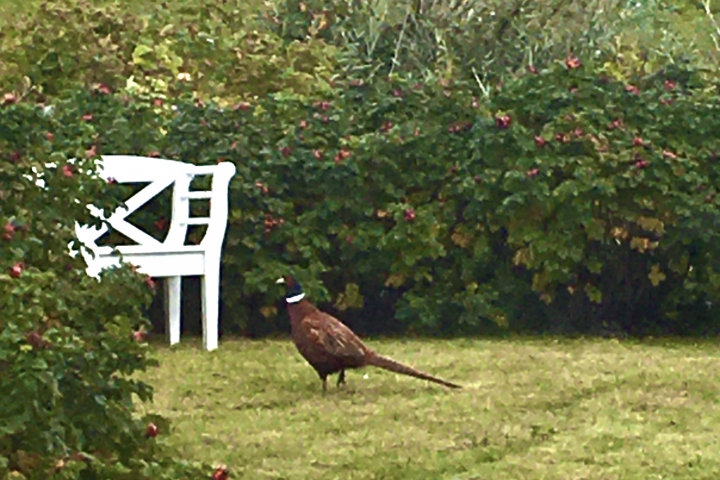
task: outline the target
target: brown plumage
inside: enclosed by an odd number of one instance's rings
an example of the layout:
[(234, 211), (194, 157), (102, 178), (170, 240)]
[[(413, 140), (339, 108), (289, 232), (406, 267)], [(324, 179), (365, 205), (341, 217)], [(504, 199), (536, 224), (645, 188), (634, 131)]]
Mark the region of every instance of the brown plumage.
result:
[(290, 319), (292, 337), (299, 352), (316, 371), (323, 383), (323, 390), (327, 390), (327, 376), (339, 372), (337, 386), (345, 383), (345, 370), (373, 366), (437, 383), (452, 388), (462, 388), (462, 387), (422, 372), (377, 353), (366, 346), (354, 332), (335, 317), (321, 311), (307, 300), (300, 284), (292, 276), (284, 276), (276, 282), (285, 284), (287, 308)]

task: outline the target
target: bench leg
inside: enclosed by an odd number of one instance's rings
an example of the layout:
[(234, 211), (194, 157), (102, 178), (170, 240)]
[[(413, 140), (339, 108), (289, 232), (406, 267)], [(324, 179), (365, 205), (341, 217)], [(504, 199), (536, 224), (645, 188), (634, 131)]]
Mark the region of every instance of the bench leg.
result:
[(172, 345), (179, 343), (180, 339), (181, 327), (180, 319), (181, 313), (181, 276), (165, 278), (165, 290), (166, 320), (166, 331), (169, 343)]
[(208, 270), (202, 278), (202, 310), (203, 344), (205, 349), (209, 351), (216, 349), (218, 346), (218, 338), (219, 326), (218, 322), (219, 312), (219, 286), (220, 280), (219, 269), (212, 268)]

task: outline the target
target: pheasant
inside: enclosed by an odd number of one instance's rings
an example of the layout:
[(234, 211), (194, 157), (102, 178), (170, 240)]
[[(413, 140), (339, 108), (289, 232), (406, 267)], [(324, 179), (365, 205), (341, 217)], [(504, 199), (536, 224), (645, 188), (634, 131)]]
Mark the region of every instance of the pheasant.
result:
[(320, 310), (306, 299), (301, 285), (291, 276), (285, 275), (275, 282), (286, 286), (285, 298), (291, 326), (291, 334), (298, 351), (315, 370), (323, 382), (323, 391), (327, 391), (327, 377), (331, 374), (338, 373), (337, 386), (345, 385), (345, 370), (373, 366), (394, 372), (430, 381), (452, 388), (462, 388), (461, 386), (421, 372), (378, 353), (367, 347), (353, 331), (336, 318)]

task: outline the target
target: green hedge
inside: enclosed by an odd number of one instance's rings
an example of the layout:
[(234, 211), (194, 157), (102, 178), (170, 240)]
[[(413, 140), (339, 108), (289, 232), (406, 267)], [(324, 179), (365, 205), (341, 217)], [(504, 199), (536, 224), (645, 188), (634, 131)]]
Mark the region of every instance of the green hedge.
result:
[[(97, 153), (155, 154), (204, 165), (223, 159), (235, 161), (239, 172), (231, 184), (231, 215), (223, 259), (223, 322), (226, 332), (236, 327), (265, 331), (285, 324), (274, 318), (280, 305), (273, 280), (290, 266), (314, 299), (370, 330), (410, 329), (438, 334), (478, 331), (493, 325), (520, 330), (596, 332), (614, 328), (630, 333), (713, 331), (718, 276), (714, 256), (718, 221), (716, 152), (718, 148), (717, 92), (692, 71), (665, 70), (628, 85), (606, 77), (600, 67), (569, 62), (507, 80), (500, 91), (483, 98), (476, 84), (421, 83), (399, 79), (364, 84), (352, 79), (338, 80), (332, 93), (320, 98), (280, 92), (257, 102), (226, 108), (185, 95), (172, 106), (127, 96), (77, 92), (56, 106), (56, 120), (70, 130), (89, 123), (98, 136)], [(152, 230), (158, 212), (141, 221)], [(92, 122), (79, 122), (80, 112), (92, 115)]]
[[(150, 326), (142, 311), (152, 298), (153, 283), (125, 267), (104, 273), (101, 283), (87, 276), (81, 259), (69, 256), (68, 244), (74, 239), (74, 220), (91, 221), (85, 205), (91, 201), (102, 208), (113, 208), (119, 204), (114, 192), (101, 180), (85, 173), (93, 171), (95, 155), (92, 148), (98, 133), (83, 112), (73, 107), (73, 120), (56, 115), (38, 105), (16, 103), (12, 95), (6, 95), (0, 108), (0, 299), (0, 433), (0, 477), (23, 479), (157, 479), (202, 478), (210, 475), (210, 466), (188, 464), (166, 449), (163, 438), (169, 433), (169, 422), (157, 416), (136, 417), (133, 401), (151, 401), (152, 387), (135, 379), (134, 374), (156, 364), (142, 338), (142, 330)], [(44, 175), (45, 190), (35, 185), (33, 167)], [(71, 116), (68, 102), (58, 109)]]

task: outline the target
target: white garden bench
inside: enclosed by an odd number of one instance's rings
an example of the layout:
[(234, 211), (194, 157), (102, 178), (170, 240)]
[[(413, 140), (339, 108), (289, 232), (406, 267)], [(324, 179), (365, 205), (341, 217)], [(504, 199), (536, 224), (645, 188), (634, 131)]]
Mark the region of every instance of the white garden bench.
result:
[[(203, 344), (206, 351), (218, 348), (218, 331), (220, 272), (221, 252), (227, 225), (229, 183), (237, 169), (229, 161), (207, 166), (199, 166), (171, 160), (137, 156), (105, 155), (98, 161), (97, 175), (107, 180), (113, 179), (118, 183), (151, 183), (125, 201), (125, 206), (117, 209), (108, 217), (101, 228), (76, 223), (76, 236), (85, 248), (80, 250), (87, 264), (87, 273), (96, 278), (103, 269), (119, 266), (121, 259), (137, 267), (137, 271), (153, 277), (166, 277), (167, 334), (171, 345), (180, 342), (181, 292), (181, 276), (201, 275)], [(126, 221), (127, 217), (171, 185), (173, 185), (171, 219), (165, 240), (161, 242)], [(99, 246), (95, 242), (109, 230), (108, 224), (116, 231), (137, 243), (137, 245)], [(190, 203), (191, 199), (210, 199), (209, 217), (190, 217)], [(198, 245), (185, 245), (187, 230), (190, 225), (207, 225), (205, 236)], [(212, 175), (211, 191), (190, 191), (190, 184), (194, 176)], [(102, 217), (101, 210), (89, 204), (92, 215)]]

